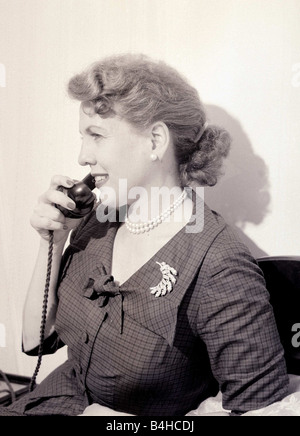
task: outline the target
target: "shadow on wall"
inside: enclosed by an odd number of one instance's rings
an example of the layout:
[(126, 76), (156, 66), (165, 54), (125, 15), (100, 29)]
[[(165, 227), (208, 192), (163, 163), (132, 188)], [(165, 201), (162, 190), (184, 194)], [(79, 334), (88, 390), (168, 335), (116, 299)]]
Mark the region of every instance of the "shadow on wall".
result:
[(229, 156), (224, 166), (225, 173), (216, 186), (211, 188), (205, 188), (205, 201), (212, 209), (220, 213), (228, 224), (232, 226), (237, 233), (239, 237), (249, 248), (251, 252), (256, 258), (268, 255), (243, 232), (247, 223), (251, 223), (255, 225), (259, 225), (267, 214), (270, 199), (267, 167), (262, 159), (254, 153), (250, 142), (239, 122), (218, 106), (210, 105), (205, 105), (208, 121), (223, 127), (229, 132), (232, 138), (232, 144)]

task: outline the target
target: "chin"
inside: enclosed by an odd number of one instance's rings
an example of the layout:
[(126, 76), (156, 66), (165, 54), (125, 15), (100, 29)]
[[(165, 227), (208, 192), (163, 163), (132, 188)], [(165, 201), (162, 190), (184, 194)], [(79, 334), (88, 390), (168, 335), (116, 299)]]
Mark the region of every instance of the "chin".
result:
[(98, 221), (102, 223), (109, 222), (124, 222), (127, 215), (127, 211), (128, 207), (126, 203), (118, 201), (118, 197), (117, 199), (116, 196), (111, 196), (106, 195), (104, 199), (98, 204), (96, 211), (96, 216)]
[(111, 179), (109, 179), (99, 190), (99, 197), (102, 203), (112, 208), (118, 209), (118, 208), (123, 206), (128, 203), (128, 185), (126, 179), (120, 179), (116, 181)]

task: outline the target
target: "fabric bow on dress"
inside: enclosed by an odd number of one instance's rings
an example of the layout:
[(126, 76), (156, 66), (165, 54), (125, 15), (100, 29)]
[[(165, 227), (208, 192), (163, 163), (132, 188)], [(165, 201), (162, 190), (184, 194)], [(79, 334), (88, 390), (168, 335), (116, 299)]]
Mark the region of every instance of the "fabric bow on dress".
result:
[(123, 301), (124, 297), (121, 293), (119, 286), (114, 281), (113, 276), (107, 274), (104, 266), (97, 266), (91, 273), (85, 286), (84, 298), (85, 297), (91, 300), (98, 300), (98, 306), (107, 313), (114, 325), (119, 327), (120, 335), (123, 331), (123, 321), (124, 317), (123, 308)]

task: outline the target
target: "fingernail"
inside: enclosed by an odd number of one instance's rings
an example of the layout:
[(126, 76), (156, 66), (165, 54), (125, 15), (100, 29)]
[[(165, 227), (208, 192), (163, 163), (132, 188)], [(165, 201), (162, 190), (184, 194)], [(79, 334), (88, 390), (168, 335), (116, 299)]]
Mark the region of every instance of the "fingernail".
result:
[(68, 226), (66, 225), (64, 225), (63, 228), (64, 230), (68, 230)]
[(69, 202), (67, 205), (68, 208), (73, 210), (74, 209), (77, 207), (74, 205), (74, 203)]
[(74, 184), (74, 183), (71, 179), (67, 179), (66, 182), (69, 186), (73, 186)]

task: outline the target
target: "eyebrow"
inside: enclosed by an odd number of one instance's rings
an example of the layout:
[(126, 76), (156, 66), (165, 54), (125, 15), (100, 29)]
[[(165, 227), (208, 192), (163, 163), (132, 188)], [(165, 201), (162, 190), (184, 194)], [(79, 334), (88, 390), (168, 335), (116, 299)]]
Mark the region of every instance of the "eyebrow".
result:
[[(103, 133), (107, 133), (107, 130), (99, 126), (95, 125), (90, 125), (92, 126), (88, 126), (85, 130), (85, 132), (89, 134), (94, 133), (96, 133), (92, 131), (93, 128), (97, 129), (103, 132)], [(82, 132), (80, 131), (79, 132), (82, 136)]]

